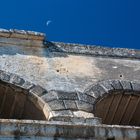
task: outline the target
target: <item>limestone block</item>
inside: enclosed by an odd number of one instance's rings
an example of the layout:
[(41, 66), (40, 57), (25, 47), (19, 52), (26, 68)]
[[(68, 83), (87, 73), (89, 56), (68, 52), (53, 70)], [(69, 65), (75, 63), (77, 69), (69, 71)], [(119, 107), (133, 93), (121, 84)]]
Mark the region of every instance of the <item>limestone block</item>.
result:
[(94, 116), (94, 114), (93, 113), (89, 113), (84, 111), (79, 110), (81, 111), (73, 111), (74, 117), (80, 117), (89, 118), (93, 118)]
[(59, 111), (51, 111), (49, 118), (49, 120), (54, 118), (61, 117), (73, 117), (73, 113), (69, 110), (61, 110)]
[(59, 91), (57, 92), (58, 94), (58, 98), (62, 100), (77, 100), (78, 98), (77, 93), (75, 92), (69, 92)]
[(28, 35), (27, 35), (26, 31), (22, 30), (12, 29), (10, 29), (11, 35), (10, 36), (11, 38), (15, 38), (28, 39)]
[(37, 32), (32, 31), (28, 31), (26, 32), (28, 36), (29, 41), (30, 40), (43, 40), (41, 41), (45, 40), (45, 34)]
[(102, 120), (99, 118), (95, 117), (93, 118), (89, 118), (85, 119), (85, 123), (89, 125), (89, 126), (92, 125), (97, 125), (102, 124)]
[(41, 97), (45, 102), (49, 102), (55, 100), (59, 99), (58, 98), (58, 96), (56, 92), (54, 91), (48, 91), (50, 92), (46, 94)]
[(47, 119), (49, 119), (50, 113), (50, 109), (48, 105), (49, 104), (45, 104), (43, 108), (44, 115), (45, 115)]
[(95, 100), (96, 99), (92, 96), (90, 96), (84, 93), (77, 92), (78, 96), (80, 101), (82, 101), (92, 104), (94, 104)]
[(132, 90), (131, 83), (129, 81), (125, 81), (121, 80), (120, 82), (123, 87), (124, 90)]
[(113, 90), (114, 90), (114, 89), (110, 82), (108, 81), (102, 81), (101, 83), (100, 81), (100, 85), (107, 91), (105, 92), (109, 92)]
[(20, 86), (24, 89), (27, 89), (28, 90), (35, 86), (33, 83), (27, 81), (26, 80), (22, 86)]
[(93, 105), (82, 101), (76, 101), (78, 109), (83, 111), (90, 112), (90, 113), (93, 112)]
[(66, 109), (73, 110), (78, 110), (76, 103), (74, 100), (64, 100), (64, 102)]
[(10, 81), (10, 82), (16, 85), (22, 86), (24, 83), (25, 82), (24, 79), (19, 77), (20, 76), (14, 75), (12, 73), (12, 77)]
[(7, 45), (5, 46), (10, 45), (10, 48), (12, 46), (16, 46), (14, 45), (18, 46), (22, 46), (27, 47), (27, 46), (34, 47), (40, 47), (44, 46), (43, 41), (39, 40), (30, 40), (19, 38), (12, 38), (8, 37), (10, 38), (0, 37), (0, 45), (1, 43), (3, 47), (4, 46)]
[(55, 101), (48, 102), (49, 106), (50, 106), (51, 110), (55, 111), (60, 110), (65, 110), (66, 109), (63, 101), (61, 100), (53, 100)]
[(6, 37), (6, 38), (10, 36), (10, 34), (9, 30), (4, 29), (0, 29), (0, 37)]
[(0, 71), (0, 78), (2, 81), (9, 82), (10, 80), (10, 76), (11, 78), (10, 74), (6, 73), (7, 72)]
[(86, 91), (86, 95), (87, 94), (95, 98), (97, 98), (101, 96), (105, 93), (106, 93), (105, 89), (99, 84), (98, 84), (96, 85), (95, 85), (92, 87), (91, 88), (89, 91)]
[(140, 89), (140, 84), (135, 82), (131, 82), (132, 86), (132, 88), (134, 91), (138, 91), (139, 93)]
[(122, 90), (123, 88), (119, 80), (111, 80), (111, 84), (114, 88), (114, 89), (118, 90)]
[(48, 92), (45, 90), (45, 89), (38, 85), (34, 86), (31, 90), (30, 88), (30, 91), (28, 92), (33, 93), (39, 96), (42, 96)]

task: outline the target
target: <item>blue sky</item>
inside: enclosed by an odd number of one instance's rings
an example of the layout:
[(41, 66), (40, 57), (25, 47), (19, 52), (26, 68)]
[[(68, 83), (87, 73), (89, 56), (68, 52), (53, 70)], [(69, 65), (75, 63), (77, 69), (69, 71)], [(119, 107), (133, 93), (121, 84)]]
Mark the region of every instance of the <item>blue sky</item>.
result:
[[(115, 47), (123, 47), (140, 49), (140, 0), (1, 0), (0, 2), (1, 6), (0, 11), (0, 27), (9, 29), (13, 28), (38, 31), (46, 33), (48, 40), (52, 41), (56, 41), (72, 43), (89, 44), (106, 46)], [(51, 21), (49, 25), (46, 25), (47, 21)]]

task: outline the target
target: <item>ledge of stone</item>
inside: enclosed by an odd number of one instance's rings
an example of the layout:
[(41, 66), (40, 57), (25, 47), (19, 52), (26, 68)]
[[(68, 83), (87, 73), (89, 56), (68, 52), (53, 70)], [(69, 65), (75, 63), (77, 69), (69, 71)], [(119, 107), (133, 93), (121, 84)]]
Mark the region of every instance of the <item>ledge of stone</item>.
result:
[(55, 42), (47, 42), (46, 40), (45, 45), (48, 47), (50, 51), (55, 52), (61, 52), (75, 54), (79, 54), (95, 56), (111, 57), (120, 58), (129, 58), (140, 59), (140, 50), (124, 48), (113, 48), (100, 46), (90, 45), (85, 45), (69, 43)]
[(57, 116), (59, 117), (54, 117), (49, 120), (50, 121), (58, 121), (59, 123), (59, 121), (63, 123), (64, 122), (69, 122), (73, 124), (81, 124), (90, 125), (88, 126), (93, 125), (97, 125), (102, 124), (102, 119), (97, 117), (90, 118), (78, 117), (71, 117), (61, 116)]
[(0, 29), (0, 45), (3, 46), (23, 46), (38, 47), (42, 47), (44, 46), (45, 34), (37, 32), (29, 31), (22, 30), (12, 29), (8, 30), (4, 29)]
[(12, 29), (8, 30), (0, 28), (0, 37), (11, 38), (25, 39), (30, 40), (41, 40), (41, 41), (45, 40), (45, 34), (43, 33), (31, 31), (27, 31), (23, 30)]
[(29, 137), (34, 140), (34, 136), (39, 137), (46, 138), (44, 139), (50, 138), (52, 139), (57, 138), (58, 140), (63, 138), (64, 139), (83, 139), (83, 140), (88, 138), (93, 139), (98, 139), (102, 140), (109, 139), (121, 139), (136, 140), (140, 139), (140, 127), (129, 126), (109, 125), (95, 125), (79, 124), (75, 124), (68, 122), (55, 121), (49, 122), (44, 121), (28, 120), (4, 120), (0, 119), (0, 133), (4, 140), (5, 135), (9, 139), (13, 137), (15, 138), (19, 138), (19, 140), (22, 136), (22, 139)]
[(4, 29), (0, 29), (0, 46), (22, 46), (37, 47), (42, 47), (44, 46), (45, 34), (37, 32), (29, 31), (28, 31), (13, 29), (8, 30)]
[(68, 53), (73, 54), (81, 54), (85, 55), (109, 57), (120, 58), (121, 58), (140, 59), (140, 50), (131, 49), (125, 48), (113, 48), (100, 46), (90, 45), (85, 45), (70, 43), (52, 42), (46, 41), (45, 34), (43, 33), (38, 32), (21, 30), (13, 29), (8, 30), (4, 29), (0, 29), (0, 45), (4, 46), (7, 45), (15, 45), (22, 46), (20, 45), (26, 46), (43, 47), (47, 47), (49, 51), (56, 52)]

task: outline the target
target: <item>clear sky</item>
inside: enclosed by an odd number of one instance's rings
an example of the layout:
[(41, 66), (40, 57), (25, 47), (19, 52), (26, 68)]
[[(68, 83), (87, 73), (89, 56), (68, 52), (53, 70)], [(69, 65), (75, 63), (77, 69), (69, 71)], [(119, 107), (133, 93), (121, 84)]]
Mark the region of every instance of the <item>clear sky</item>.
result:
[(140, 49), (140, 0), (0, 0), (0, 27), (9, 29), (13, 28), (38, 31), (46, 33), (48, 40), (52, 41), (56, 41), (72, 43), (89, 44), (106, 46), (115, 47), (120, 47), (135, 48)]

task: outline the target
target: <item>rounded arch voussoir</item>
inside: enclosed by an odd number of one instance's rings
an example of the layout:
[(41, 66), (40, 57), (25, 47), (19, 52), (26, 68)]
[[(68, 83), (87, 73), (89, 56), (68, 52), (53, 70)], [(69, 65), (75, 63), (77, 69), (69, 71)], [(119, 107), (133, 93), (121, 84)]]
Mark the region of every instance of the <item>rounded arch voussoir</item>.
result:
[(37, 109), (41, 110), (45, 117), (45, 118), (43, 119), (48, 120), (50, 112), (48, 111), (50, 111), (49, 107), (45, 101), (43, 100), (42, 100), (41, 96), (47, 93), (47, 91), (45, 89), (38, 85), (36, 85), (26, 80), (15, 74), (3, 71), (4, 70), (0, 70), (0, 86), (7, 87), (5, 88), (10, 88), (14, 91), (18, 93), (24, 93), (22, 94), (26, 95), (27, 99), (28, 99), (34, 104)]
[(103, 80), (105, 81), (101, 81), (96, 84), (92, 85), (84, 91), (84, 93), (91, 96), (95, 98), (95, 103), (99, 100), (103, 98), (109, 94), (115, 94), (116, 92), (119, 93), (119, 92), (121, 93), (125, 91), (132, 92), (136, 94), (140, 94), (140, 83), (136, 81), (120, 80)]

